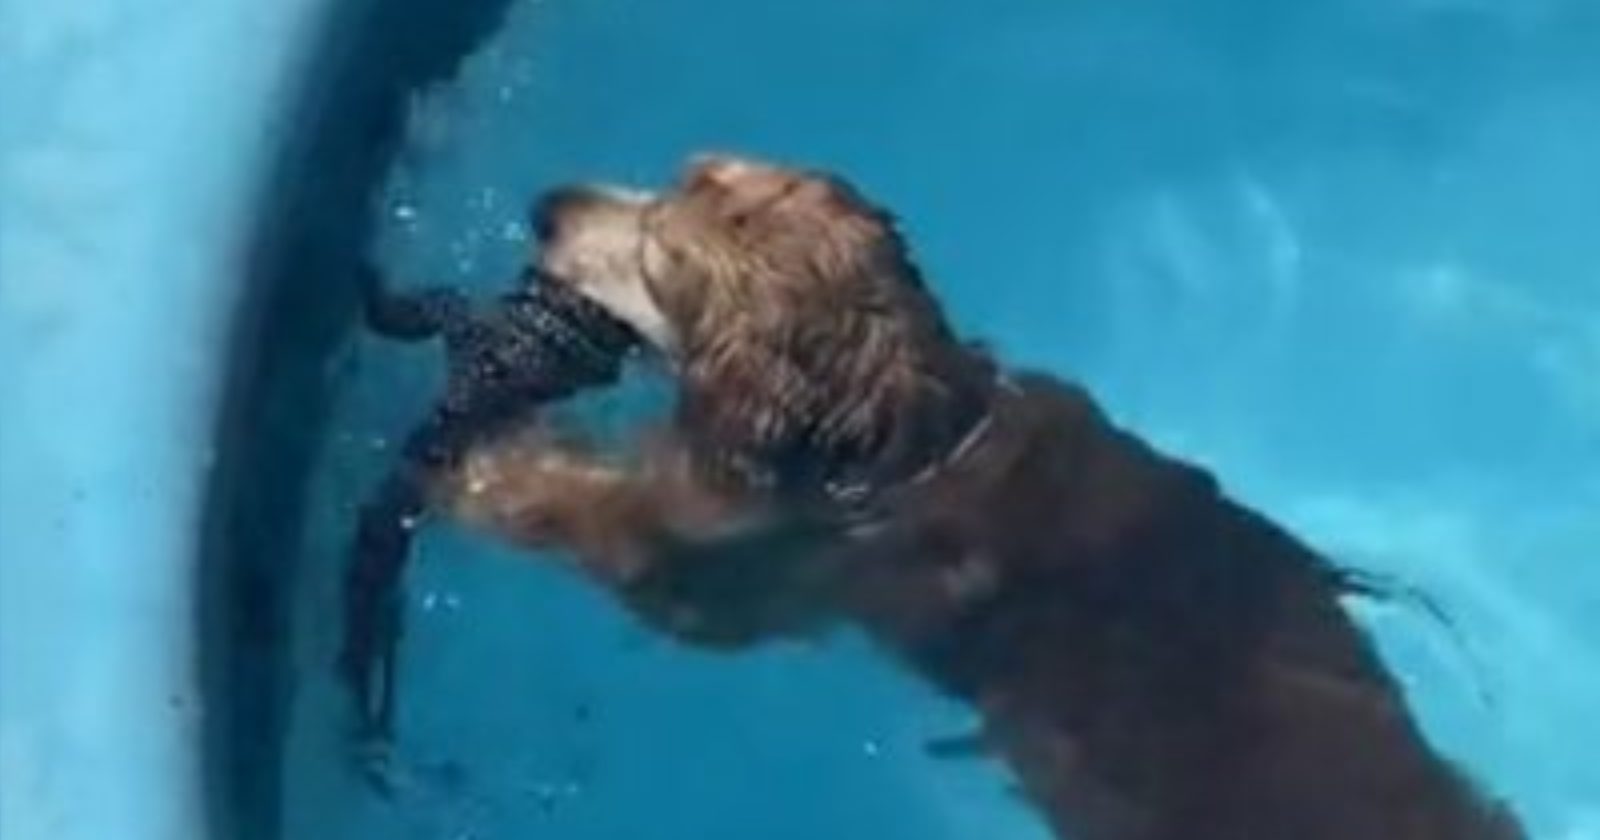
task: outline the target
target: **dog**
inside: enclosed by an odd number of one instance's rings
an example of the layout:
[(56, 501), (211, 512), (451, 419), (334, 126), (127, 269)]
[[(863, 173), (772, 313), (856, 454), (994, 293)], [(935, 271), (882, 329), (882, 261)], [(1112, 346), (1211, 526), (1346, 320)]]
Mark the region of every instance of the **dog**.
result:
[(809, 637), (846, 621), (865, 629), (887, 653), (981, 715), (979, 742), (1002, 760), (1059, 837), (1086, 840), (1507, 840), (1526, 836), (1509, 807), (1484, 793), (1425, 740), (1397, 683), (1341, 601), (1371, 587), (1225, 491), (1206, 470), (1161, 453), (1111, 422), (1084, 388), (1045, 372), (1004, 367), (987, 348), (956, 336), (891, 215), (838, 175), (732, 155), (695, 157), (660, 193), (586, 184), (552, 190), (537, 205), (532, 270), (545, 282), (574, 290), (624, 323), (670, 368), (678, 394), (670, 417), (622, 453), (584, 444), (535, 416), (479, 436), (424, 471), (421, 504), (531, 549), (554, 549), (653, 627), (693, 645), (735, 650), (771, 639)]

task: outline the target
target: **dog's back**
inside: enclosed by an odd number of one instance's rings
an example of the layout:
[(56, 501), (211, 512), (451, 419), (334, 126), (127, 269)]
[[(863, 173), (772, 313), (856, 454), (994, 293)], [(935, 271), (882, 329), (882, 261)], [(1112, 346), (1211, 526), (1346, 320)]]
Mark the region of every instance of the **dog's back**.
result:
[(934, 680), (984, 711), (991, 743), (1009, 758), (1027, 793), (1041, 804), (1062, 836), (1099, 840), (1235, 840), (1389, 838), (1396, 840), (1506, 840), (1521, 836), (1512, 818), (1480, 795), (1427, 745), (1370, 642), (1338, 603), (1345, 592), (1339, 570), (1266, 519), (1225, 497), (1205, 472), (1164, 457), (1109, 424), (1083, 392), (1042, 377), (1028, 379), (1001, 408), (986, 442), (900, 510), (898, 522), (879, 537), (852, 596), (857, 613)]

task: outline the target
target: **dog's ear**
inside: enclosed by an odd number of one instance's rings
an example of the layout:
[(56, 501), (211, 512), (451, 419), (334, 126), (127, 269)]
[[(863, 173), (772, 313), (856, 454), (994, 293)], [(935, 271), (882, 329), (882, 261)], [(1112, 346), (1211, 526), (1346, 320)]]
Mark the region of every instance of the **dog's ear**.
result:
[(836, 231), (829, 237), (792, 238), (779, 230), (760, 244), (761, 264), (737, 266), (738, 278), (715, 277), (704, 283), (696, 313), (695, 346), (686, 356), (686, 426), (701, 431), (714, 456), (743, 461), (730, 465), (747, 474), (754, 465), (778, 466), (787, 458), (827, 457), (870, 460), (888, 444), (902, 420), (942, 389), (945, 375), (936, 360), (955, 346), (935, 305), (927, 295), (892, 231), (877, 228)]

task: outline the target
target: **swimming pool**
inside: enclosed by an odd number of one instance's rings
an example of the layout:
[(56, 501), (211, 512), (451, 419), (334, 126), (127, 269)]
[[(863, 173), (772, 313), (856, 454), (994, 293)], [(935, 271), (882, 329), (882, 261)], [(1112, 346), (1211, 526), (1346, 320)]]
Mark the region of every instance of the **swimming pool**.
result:
[[(341, 724), (331, 674), (336, 576), (353, 506), (437, 381), (429, 353), (381, 345), (353, 332), (347, 267), (366, 241), (396, 277), (488, 290), (504, 282), (521, 250), (526, 197), (571, 176), (659, 181), (686, 151), (713, 146), (841, 168), (899, 211), (929, 276), (964, 328), (993, 340), (1007, 356), (1084, 379), (1129, 426), (1216, 469), (1232, 488), (1344, 559), (1405, 575), (1449, 610), (1459, 633), (1404, 608), (1366, 612), (1437, 742), (1516, 804), (1540, 838), (1600, 837), (1600, 775), (1585, 749), (1600, 688), (1599, 577), (1585, 565), (1600, 537), (1600, 247), (1587, 228), (1600, 204), (1598, 11), (1577, 0), (1512, 3), (1366, 0), (972, 4), (876, 2), (630, 4), (580, 0), (337, 8), (280, 145), (255, 138), (242, 105), (218, 148), (283, 147), (274, 167), (265, 153), (220, 152), (204, 172), (270, 171), (247, 274), (248, 325), (224, 400), (228, 413), (207, 505), (204, 663), (211, 817), (228, 837), (809, 836), (1045, 836), (986, 763), (931, 760), (922, 743), (963, 728), (966, 715), (874, 657), (860, 640), (726, 658), (693, 653), (652, 638), (581, 583), (460, 531), (431, 529), (414, 573), (402, 726), (403, 796), (374, 799), (336, 758)], [(22, 526), (45, 529), (47, 504), (83, 515), (76, 482), (137, 481), (89, 468), (51, 495), (12, 477), (21, 434), (9, 432), (5, 474), (4, 682), (11, 686), (62, 661), (20, 639), (42, 585), (20, 563)], [(139, 390), (127, 404), (179, 405), (140, 416), (180, 459), (195, 459), (207, 408), (177, 387), (168, 399)], [(197, 271), (184, 287), (129, 299), (151, 309), (120, 340), (139, 348), (184, 311), (227, 307)], [(18, 736), (46, 689), (3, 697), (5, 780), (41, 778)], [(105, 412), (52, 428), (61, 412), (39, 408), (29, 435), (118, 440), (123, 426)], [(105, 520), (82, 556), (109, 557), (126, 529), (156, 528), (139, 515)], [(7, 291), (48, 289), (64, 271), (6, 262)], [(155, 91), (193, 83), (178, 68), (207, 58), (198, 47), (146, 83)], [(161, 383), (181, 381), (193, 344), (153, 361)], [(185, 229), (132, 226), (127, 242), (180, 242)], [(154, 508), (183, 491), (159, 484), (126, 490)], [(127, 156), (156, 174), (191, 162), (132, 151)], [(26, 804), (8, 797), (0, 811), (9, 839)], [(34, 678), (53, 692), (91, 691), (83, 682)], [(7, 355), (27, 351), (22, 332), (4, 331)], [(48, 391), (44, 373), (10, 387)], [(140, 551), (187, 552), (187, 538)], [(299, 43), (290, 23), (266, 42)], [(264, 80), (235, 94), (267, 97)]]

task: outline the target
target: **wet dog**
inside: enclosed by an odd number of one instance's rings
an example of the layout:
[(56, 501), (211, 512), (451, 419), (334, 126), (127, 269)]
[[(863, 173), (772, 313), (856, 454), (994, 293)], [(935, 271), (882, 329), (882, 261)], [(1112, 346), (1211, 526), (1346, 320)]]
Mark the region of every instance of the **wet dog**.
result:
[(425, 469), (428, 504), (524, 546), (557, 549), (659, 630), (698, 645), (734, 648), (853, 621), (886, 650), (983, 716), (981, 738), (1008, 766), (1060, 836), (1090, 840), (1506, 840), (1524, 836), (1507, 808), (1482, 794), (1424, 740), (1393, 677), (1340, 603), (1361, 581), (1222, 490), (1208, 472), (1160, 453), (1111, 423), (1084, 389), (1046, 373), (1009, 369), (953, 332), (890, 216), (838, 177), (746, 159), (708, 156), (690, 163), (678, 183), (659, 194), (580, 186), (554, 191), (539, 205), (536, 274), (601, 306), (669, 362), (679, 387), (674, 416), (630, 454), (605, 453), (557, 438), (534, 416), (484, 435)]

